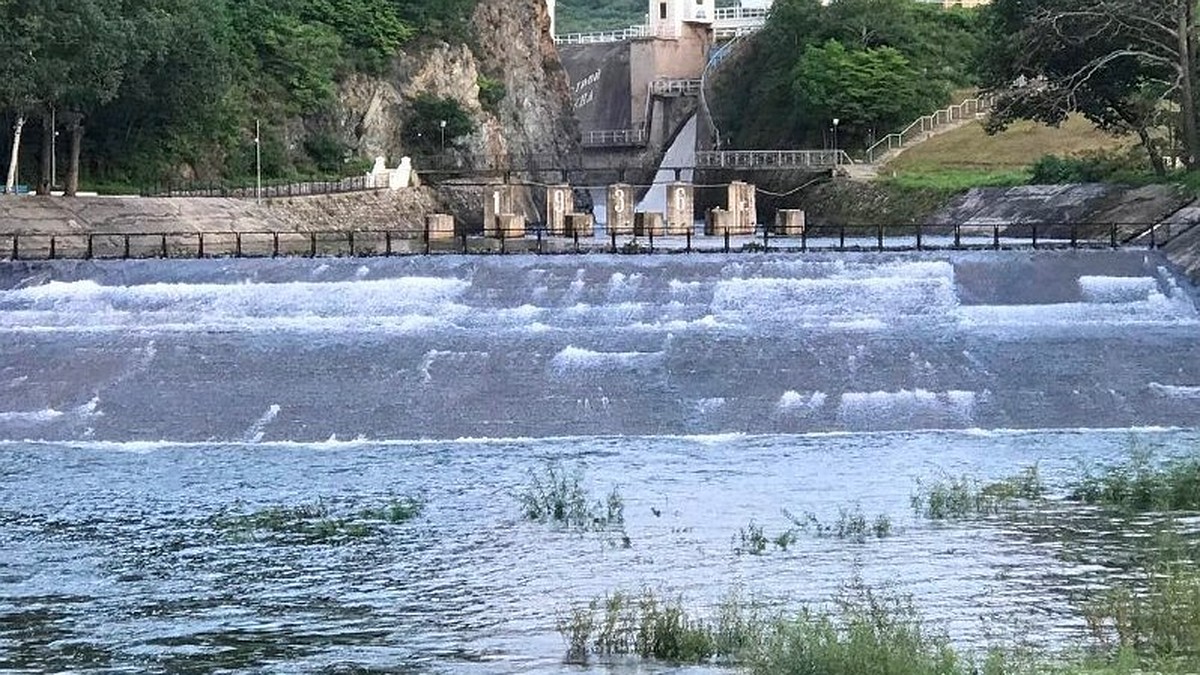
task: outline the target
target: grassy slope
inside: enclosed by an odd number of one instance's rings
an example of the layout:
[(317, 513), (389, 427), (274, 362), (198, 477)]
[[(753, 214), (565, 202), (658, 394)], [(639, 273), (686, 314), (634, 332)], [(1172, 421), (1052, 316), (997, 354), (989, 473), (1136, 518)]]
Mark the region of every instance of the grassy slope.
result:
[(1028, 182), (1030, 167), (1044, 155), (1070, 156), (1088, 152), (1128, 149), (1134, 145), (1135, 140), (1128, 137), (1114, 137), (1098, 130), (1083, 118), (1073, 118), (1059, 128), (1048, 127), (1030, 122), (1016, 123), (1004, 132), (991, 136), (986, 134), (981, 124), (973, 123), (930, 139), (901, 154), (883, 168), (881, 174), (903, 184), (947, 188), (992, 185), (1014, 185)]

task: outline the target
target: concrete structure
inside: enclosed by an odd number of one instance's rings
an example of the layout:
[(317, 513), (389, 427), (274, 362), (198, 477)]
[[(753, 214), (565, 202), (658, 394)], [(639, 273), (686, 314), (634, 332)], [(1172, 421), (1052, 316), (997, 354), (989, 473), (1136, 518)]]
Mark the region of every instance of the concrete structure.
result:
[(806, 229), (806, 214), (804, 210), (786, 209), (781, 209), (776, 215), (775, 234), (782, 236), (803, 236)]
[(524, 215), (520, 214), (502, 214), (497, 217), (497, 228), (496, 237), (502, 239), (517, 239), (524, 238), (526, 233), (526, 221)]
[(684, 234), (693, 231), (695, 219), (694, 210), (694, 189), (691, 184), (683, 183), (672, 183), (667, 190), (666, 229), (668, 234)]
[(674, 38), (682, 36), (685, 24), (691, 23), (712, 26), (716, 13), (715, 0), (649, 0), (648, 11), (650, 34), (657, 37)]
[(566, 235), (566, 219), (568, 215), (575, 212), (573, 189), (566, 184), (547, 187), (546, 206), (546, 224), (550, 235)]
[[(506, 184), (495, 184), (487, 186), (484, 190), (483, 206), (484, 210), (484, 220), (483, 231), (485, 237), (498, 237), (500, 226), (499, 222), (500, 216), (512, 214), (515, 210), (515, 195), (513, 186)], [(522, 218), (522, 232), (524, 227)]]
[(722, 236), (734, 234), (733, 228), (734, 218), (734, 214), (723, 209), (717, 208), (709, 211), (706, 215), (704, 234), (707, 236)]
[(727, 210), (734, 215), (733, 234), (753, 234), (757, 228), (757, 212), (756, 189), (754, 185), (739, 181), (734, 181), (728, 187), (728, 193)]
[(425, 223), (427, 236), (429, 241), (448, 240), (454, 239), (455, 235), (454, 216), (447, 214), (431, 214), (426, 217)]
[(635, 214), (634, 227), (634, 235), (637, 236), (655, 237), (662, 236), (668, 233), (664, 221), (663, 214), (652, 212), (643, 212)]
[(622, 184), (609, 185), (607, 196), (607, 230), (622, 235), (633, 234), (634, 228), (634, 209), (636, 202), (636, 193), (632, 185)]
[(590, 238), (595, 236), (595, 220), (593, 215), (589, 213), (572, 213), (567, 215), (566, 220), (566, 230), (565, 235), (569, 237)]

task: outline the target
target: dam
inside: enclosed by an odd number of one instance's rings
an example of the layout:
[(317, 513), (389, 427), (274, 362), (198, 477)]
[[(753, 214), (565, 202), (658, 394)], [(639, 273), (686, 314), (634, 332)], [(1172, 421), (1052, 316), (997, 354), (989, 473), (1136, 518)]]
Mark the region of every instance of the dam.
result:
[[(1037, 527), (927, 523), (909, 509), (914, 481), (967, 473), (991, 479), (1036, 463), (1052, 490), (1141, 446), (1167, 457), (1185, 455), (1200, 438), (1200, 320), (1193, 287), (1153, 251), (1036, 251), (662, 256), (530, 256), (243, 260), (27, 261), (0, 265), (0, 669), (295, 671), (415, 669), (422, 672), (561, 673), (565, 646), (555, 627), (570, 608), (616, 589), (656, 588), (711, 610), (733, 586), (782, 611), (830, 598), (852, 573), (871, 584), (896, 584), (964, 650), (1018, 639), (1053, 648), (1088, 632), (1075, 599), (1123, 575), (1111, 563), (1137, 544), (1102, 522), (1079, 522), (1072, 540), (1053, 544)], [(589, 488), (623, 495), (624, 541), (523, 521), (516, 495), (547, 462), (579, 470)], [(419, 500), (425, 509), (411, 524), (365, 526), (362, 534), (326, 543), (222, 526), (245, 513), (353, 513), (402, 495)], [(890, 519), (897, 534), (874, 542), (805, 537), (784, 551), (748, 556), (731, 543), (748, 524), (785, 528), (784, 510), (832, 520), (849, 507)], [(644, 672), (636, 662), (600, 660), (581, 672)], [(663, 672), (727, 672), (683, 667), (662, 664)]]

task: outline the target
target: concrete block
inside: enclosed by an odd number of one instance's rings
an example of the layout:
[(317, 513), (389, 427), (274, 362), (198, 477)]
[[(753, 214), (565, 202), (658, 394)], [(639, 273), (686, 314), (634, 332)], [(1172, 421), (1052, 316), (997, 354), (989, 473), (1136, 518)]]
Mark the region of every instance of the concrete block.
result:
[(455, 236), (454, 217), (448, 214), (430, 214), (426, 216), (425, 223), (428, 236), (430, 241), (445, 240), (453, 240)]
[(652, 212), (635, 213), (634, 228), (634, 236), (664, 236), (667, 232), (663, 214)]
[(734, 234), (733, 229), (735, 214), (726, 210), (717, 208), (709, 211), (706, 218), (704, 234), (707, 236), (725, 236), (727, 233), (731, 235)]
[(508, 239), (515, 239), (524, 238), (526, 233), (526, 222), (524, 214), (502, 214), (497, 217), (497, 238)]
[(806, 213), (802, 210), (785, 209), (778, 211), (776, 218), (775, 234), (782, 236), (803, 236), (806, 228)]
[(571, 237), (589, 238), (595, 236), (595, 220), (593, 215), (589, 213), (571, 213), (566, 216), (565, 223), (566, 230), (564, 235)]

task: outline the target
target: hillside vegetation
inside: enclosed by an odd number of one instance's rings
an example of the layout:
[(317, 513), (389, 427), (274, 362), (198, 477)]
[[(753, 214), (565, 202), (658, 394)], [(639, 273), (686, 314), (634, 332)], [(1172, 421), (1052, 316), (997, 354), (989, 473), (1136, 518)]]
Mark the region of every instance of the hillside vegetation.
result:
[[(54, 118), (92, 179), (143, 182), (171, 176), (245, 176), (253, 174), (255, 121), (261, 119), (263, 167), (268, 176), (340, 170), (347, 151), (333, 137), (303, 133), (299, 126), (326, 113), (334, 102), (337, 82), (353, 73), (382, 74), (400, 49), (427, 36), (467, 41), (474, 0), (50, 0), (0, 3), (0, 43), (7, 45), (9, 56), (0, 61), (0, 113), (6, 129), (25, 126), (21, 157), (44, 156)], [(41, 183), (48, 183), (48, 160), (36, 168), (25, 162), (22, 175), (41, 174)], [(0, 145), (6, 160), (16, 138), (8, 136)], [(78, 168), (72, 163), (68, 189), (78, 178)], [(85, 130), (90, 143), (78, 151)]]
[(838, 147), (863, 149), (871, 138), (882, 136), (948, 103), (954, 90), (975, 84), (974, 58), (984, 38), (980, 10), (951, 9), (912, 0), (839, 0), (824, 7), (818, 0), (777, 0), (766, 28), (750, 41), (718, 76), (716, 115), (725, 146), (741, 148), (814, 148), (831, 147), (833, 120), (838, 119)]

